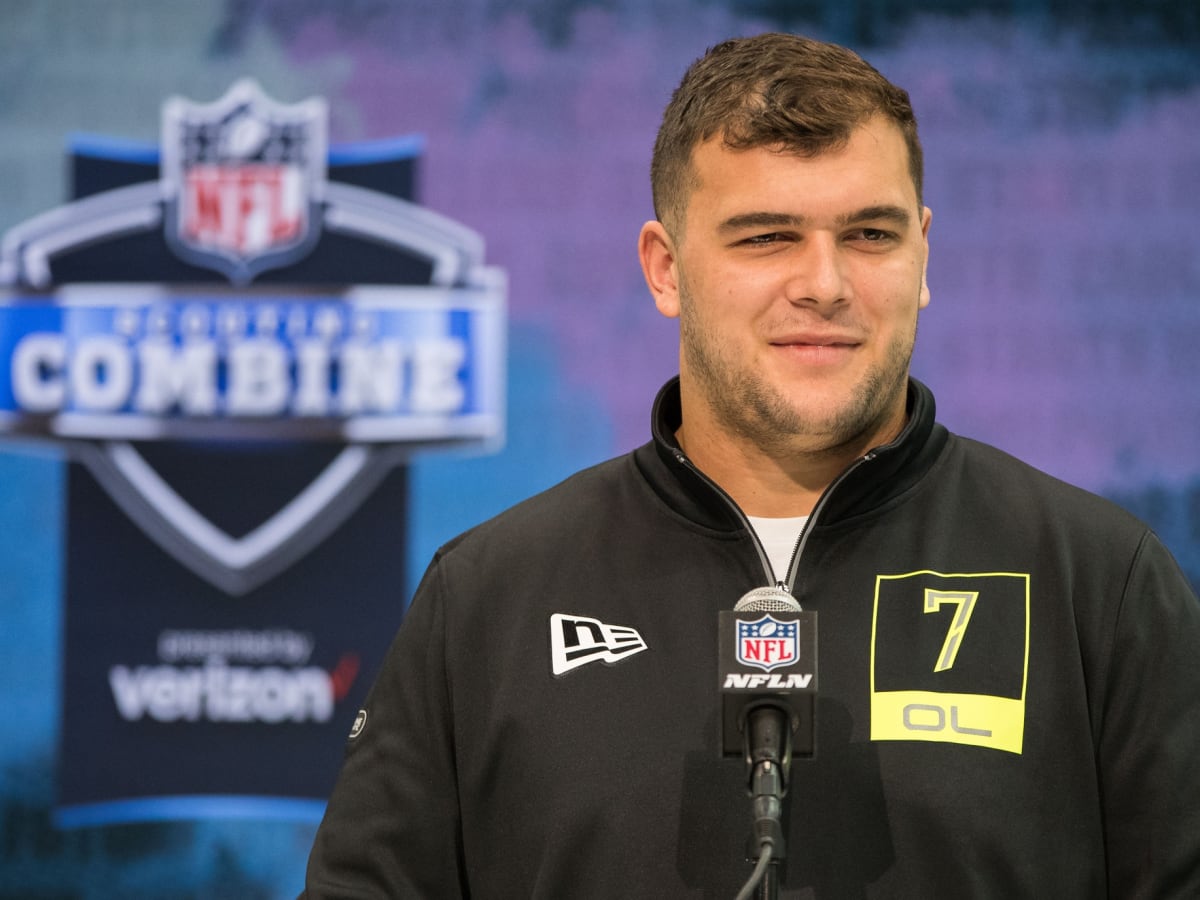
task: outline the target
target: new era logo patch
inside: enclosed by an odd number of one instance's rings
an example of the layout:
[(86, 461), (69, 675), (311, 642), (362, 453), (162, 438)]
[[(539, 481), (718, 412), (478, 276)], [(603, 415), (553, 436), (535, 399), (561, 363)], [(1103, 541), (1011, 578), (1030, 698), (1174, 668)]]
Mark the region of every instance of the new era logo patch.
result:
[(552, 661), (552, 673), (558, 676), (588, 663), (599, 661), (611, 665), (646, 649), (647, 645), (639, 633), (631, 627), (605, 624), (593, 618), (553, 613), (550, 618)]

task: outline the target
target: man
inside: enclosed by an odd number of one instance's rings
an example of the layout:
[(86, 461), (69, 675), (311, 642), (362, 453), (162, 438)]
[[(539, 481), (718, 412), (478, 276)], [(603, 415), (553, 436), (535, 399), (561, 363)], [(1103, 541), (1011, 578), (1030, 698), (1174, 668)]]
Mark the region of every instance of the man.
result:
[(731, 898), (745, 882), (750, 817), (743, 761), (720, 757), (717, 657), (717, 615), (754, 587), (778, 583), (821, 619), (816, 757), (793, 762), (784, 818), (787, 846), (781, 897), (1198, 897), (1200, 885), (1200, 606), (1169, 554), (1144, 525), (1110, 505), (936, 425), (931, 392), (907, 376), (919, 311), (930, 301), (925, 279), (931, 213), (921, 203), (921, 150), (907, 95), (848, 50), (791, 36), (767, 35), (720, 44), (690, 68), (666, 111), (651, 169), (657, 219), (642, 228), (639, 251), (658, 310), (681, 321), (680, 375), (656, 399), (650, 444), (584, 472), (448, 543), (433, 560), (356, 727), (309, 865), (307, 897)]

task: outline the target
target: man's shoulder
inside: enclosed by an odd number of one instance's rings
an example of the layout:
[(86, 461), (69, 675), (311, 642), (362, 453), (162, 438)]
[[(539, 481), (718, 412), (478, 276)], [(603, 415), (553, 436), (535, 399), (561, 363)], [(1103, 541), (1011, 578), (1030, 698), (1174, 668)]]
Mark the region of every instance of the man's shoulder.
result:
[(1060, 520), (1069, 520), (1140, 535), (1147, 530), (1147, 525), (1111, 500), (1049, 473), (995, 446), (967, 437), (952, 434), (951, 445), (958, 459), (959, 475), (965, 483), (974, 483), (995, 497), (997, 503), (1010, 505), (1028, 514), (1041, 513)]
[(521, 501), (453, 538), (440, 548), (438, 555), (443, 558), (463, 547), (479, 549), (485, 545), (530, 546), (535, 542), (543, 544), (571, 537), (594, 527), (597, 519), (616, 506), (629, 503), (628, 497), (631, 489), (636, 491), (637, 471), (630, 454), (624, 454), (580, 470), (554, 485)]

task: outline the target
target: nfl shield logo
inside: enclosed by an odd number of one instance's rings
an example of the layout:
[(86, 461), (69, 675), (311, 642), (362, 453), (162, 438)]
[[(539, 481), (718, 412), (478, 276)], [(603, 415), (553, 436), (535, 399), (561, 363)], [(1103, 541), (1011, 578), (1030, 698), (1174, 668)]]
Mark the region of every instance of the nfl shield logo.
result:
[(768, 672), (776, 668), (795, 664), (798, 660), (798, 623), (794, 621), (781, 621), (766, 613), (760, 618), (753, 621), (737, 620), (737, 642), (736, 659), (740, 664), (760, 668)]
[(163, 112), (161, 179), (166, 210), (165, 233), (172, 250), (188, 263), (220, 271), (236, 285), (246, 284), (262, 271), (293, 264), (311, 250), (319, 236), (320, 208), (325, 186), (327, 150), (327, 109), (323, 99), (311, 99), (291, 106), (277, 103), (265, 96), (255, 82), (242, 79), (224, 97), (210, 104), (198, 104), (178, 97), (166, 101)]

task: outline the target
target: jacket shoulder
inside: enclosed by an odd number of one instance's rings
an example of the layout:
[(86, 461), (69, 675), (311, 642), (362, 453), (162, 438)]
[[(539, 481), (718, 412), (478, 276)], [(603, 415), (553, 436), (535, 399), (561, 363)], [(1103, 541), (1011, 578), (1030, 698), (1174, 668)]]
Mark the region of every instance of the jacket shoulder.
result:
[(629, 453), (605, 461), (576, 472), (558, 483), (514, 505), (451, 539), (437, 551), (436, 558), (444, 559), (463, 549), (479, 549), (484, 545), (495, 542), (516, 547), (529, 548), (567, 539), (595, 526), (597, 520), (611, 517), (615, 508), (628, 504), (630, 493), (645, 491), (636, 483), (639, 479)]
[(1091, 532), (1098, 529), (1128, 539), (1138, 540), (1150, 530), (1146, 524), (1113, 501), (1047, 473), (994, 446), (966, 437), (951, 435), (948, 448), (948, 462), (955, 470), (952, 477), (964, 492), (976, 491), (995, 499), (997, 505), (1010, 508), (1032, 525), (1040, 521), (1049, 520)]

